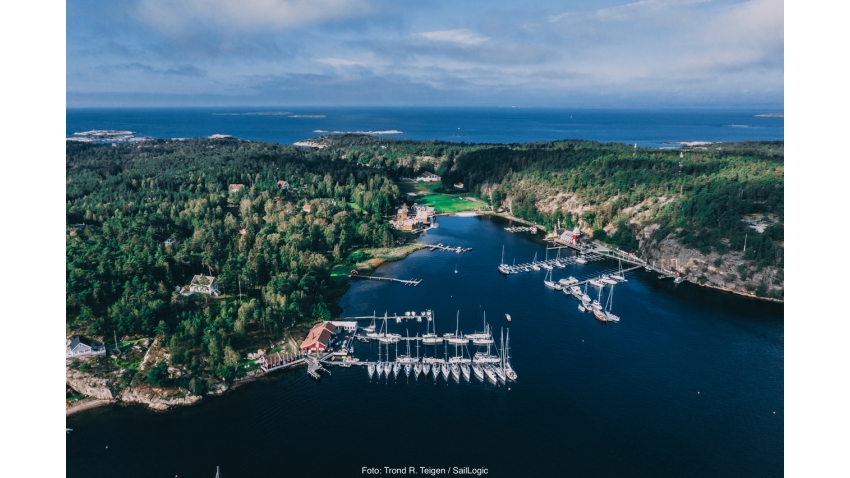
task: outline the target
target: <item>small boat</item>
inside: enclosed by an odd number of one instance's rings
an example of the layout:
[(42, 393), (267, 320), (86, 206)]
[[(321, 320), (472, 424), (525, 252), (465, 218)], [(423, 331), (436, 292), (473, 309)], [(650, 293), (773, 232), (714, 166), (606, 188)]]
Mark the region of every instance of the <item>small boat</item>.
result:
[(599, 278), (598, 279), (599, 282), (610, 285), (616, 285), (617, 281), (611, 279), (607, 276), (604, 275)]
[(439, 364), (435, 363), (432, 366), (432, 372), (435, 380), (437, 379), (440, 373), (440, 369)]
[(367, 365), (367, 369), (370, 380), (371, 379), (376, 370), (376, 367), (374, 363), (370, 363)]
[(473, 363), (471, 367), (473, 372), (478, 379), (483, 381), (484, 377), (484, 372), (481, 366), (477, 363)]
[(583, 304), (579, 304), (578, 306), (578, 310), (583, 313), (586, 312), (586, 309)]
[(594, 279), (592, 279), (588, 281), (589, 284), (599, 288), (603, 288), (604, 286), (604, 284)]
[(579, 264), (586, 264), (587, 262), (587, 260), (581, 257), (577, 257), (575, 260), (576, 263)]
[(468, 381), (472, 380), (471, 379), (470, 367), (467, 363), (463, 363), (460, 367), (462, 373), (464, 378)]
[(551, 268), (550, 270), (547, 274), (547, 276), (544, 280), (544, 285), (549, 288), (554, 289), (561, 289), (561, 286), (557, 283), (550, 280), (548, 280), (551, 276)]
[(67, 428), (66, 426), (66, 434), (68, 434), (72, 431), (74, 430), (71, 428)]
[(488, 378), (494, 382), (498, 381), (497, 380), (495, 373), (492, 369), (492, 367), (488, 364), (484, 364), (483, 366), (483, 370), (485, 374)]
[(457, 382), (460, 382), (460, 367), (456, 364), (458, 363), (451, 363), (449, 367), (450, 369), (451, 375), (454, 377)]
[(383, 362), (376, 362), (378, 363), (374, 365), (374, 368), (377, 373), (379, 378), (383, 374), (384, 370), (384, 366)]
[(407, 377), (409, 377), (413, 369), (411, 364), (410, 363), (406, 363), (404, 366), (404, 371)]
[(445, 380), (448, 381), (450, 372), (449, 367), (447, 363), (442, 363), (440, 367), (440, 370)]
[(511, 318), (510, 314), (508, 314), (506, 313), (505, 315), (508, 322), (511, 322)]
[(676, 284), (683, 282), (683, 277), (679, 276), (674, 279), (674, 283), (678, 283)]
[(392, 367), (393, 375), (397, 377), (398, 374), (401, 369), (401, 364), (397, 362), (395, 362)]
[(425, 378), (428, 376), (431, 370), (431, 364), (426, 362), (422, 364), (422, 372)]
[(419, 378), (418, 377), (422, 371), (423, 367), (421, 363), (417, 362), (413, 365), (413, 369), (414, 377), (417, 378)]

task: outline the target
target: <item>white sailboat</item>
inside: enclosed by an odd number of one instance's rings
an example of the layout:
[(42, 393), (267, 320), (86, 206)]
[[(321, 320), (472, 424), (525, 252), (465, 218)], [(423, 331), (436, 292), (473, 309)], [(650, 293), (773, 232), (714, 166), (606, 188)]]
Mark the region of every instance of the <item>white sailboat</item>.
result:
[(517, 376), (510, 362), (509, 332), (509, 328), (506, 333), (505, 348), (505, 355), (503, 363), (504, 371), (507, 378), (513, 381), (516, 381)]
[(613, 286), (611, 286), (604, 314), (607, 322), (619, 322), (620, 318), (611, 312), (613, 292)]
[(443, 361), (440, 365), (440, 370), (445, 380), (448, 381), (450, 372), (449, 367), (447, 361)]
[(376, 366), (374, 363), (370, 363), (367, 365), (367, 369), (370, 380), (371, 379), (376, 370)]
[[(420, 363), (419, 358), (419, 341), (417, 340), (417, 344), (416, 345), (417, 349), (417, 353), (416, 360), (413, 367), (414, 376), (418, 379), (418, 377), (422, 370), (422, 363)], [(417, 333), (417, 338), (418, 340), (418, 335)], [(426, 374), (427, 376), (427, 371)]]
[(495, 373), (499, 380), (503, 382), (507, 379), (504, 370), (504, 359), (505, 355), (504, 350), (504, 331), (502, 331), (500, 341), (500, 362), (493, 365), (493, 369)]
[(621, 282), (625, 282), (628, 280), (624, 277), (624, 273), (622, 265), (622, 260), (618, 258), (618, 270), (617, 274), (613, 274), (610, 276), (611, 278)]
[(459, 330), (459, 310), (457, 313), (457, 323), (456, 330), (455, 334), (449, 333), (444, 334), (444, 339), (450, 344), (467, 344), (470, 340), (460, 335)]
[(551, 279), (551, 268), (547, 273), (546, 277), (544, 279), (544, 285), (549, 288), (554, 289), (561, 289), (561, 287), (558, 283), (554, 282)]
[(483, 369), (479, 363), (473, 362), (471, 366), (474, 374), (478, 379), (483, 381), (484, 377), (484, 373)]
[(435, 345), (438, 343), (442, 342), (442, 340), (435, 332), (435, 314), (432, 312), (430, 312), (428, 318), (428, 322), (434, 325), (433, 326), (434, 332), (431, 332), (427, 329), (430, 327), (426, 323), (426, 333), (422, 336), (422, 341), (424, 345)]
[(376, 328), (375, 320), (376, 320), (375, 316), (375, 312), (373, 310), (373, 317), (372, 321), (370, 325), (364, 328), (364, 332), (368, 333), (367, 334), (367, 337), (373, 337), (369, 334), (373, 334), (375, 332)]
[(537, 264), (537, 259), (536, 261), (537, 255), (537, 253), (536, 252), (531, 266), (531, 267), (533, 270), (538, 271), (540, 270), (540, 268)]

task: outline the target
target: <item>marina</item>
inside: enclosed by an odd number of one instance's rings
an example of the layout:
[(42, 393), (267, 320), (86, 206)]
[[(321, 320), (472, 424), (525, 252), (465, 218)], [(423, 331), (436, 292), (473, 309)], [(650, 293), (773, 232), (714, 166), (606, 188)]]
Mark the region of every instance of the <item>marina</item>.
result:
[[(257, 450), (257, 443), (275, 443), (283, 433), (296, 433), (303, 442), (321, 442), (337, 430), (355, 428), (370, 445), (356, 451), (363, 463), (382, 463), (389, 455), (401, 463), (422, 461), (422, 449), (401, 435), (432, 444), (436, 453), (458, 463), (487, 463), (493, 476), (562, 476), (566, 467), (579, 476), (781, 476), (783, 455), (783, 306), (684, 283), (678, 285), (642, 268), (629, 270), (615, 287), (611, 310), (621, 322), (604, 324), (577, 309), (580, 301), (567, 300), (541, 283), (547, 271), (507, 276), (493, 272), (505, 245), (506, 255), (527, 258), (546, 256), (539, 242), (504, 230), (505, 220), (446, 216), (421, 242), (470, 245), (476, 252), (462, 258), (459, 275), (453, 273), (457, 256), (419, 251), (401, 261), (385, 263), (376, 270), (384, 276), (424, 279), (416, 290), (355, 280), (340, 301), (339, 322), (353, 321), (358, 329), (339, 332), (333, 351), (346, 355), (320, 354), (319, 380), (307, 374), (304, 362), (218, 396), (204, 396), (200, 405), (155, 414), (141, 407), (102, 407), (67, 417), (68, 469), (83, 469), (94, 455), (105, 469), (120, 469), (131, 456), (161, 456), (142, 471), (132, 470), (126, 476), (192, 476), (193, 465), (215, 455), (223, 470), (236, 469), (248, 477), (280, 474), (281, 455)], [(615, 258), (554, 268), (553, 281), (619, 275), (619, 262)], [(459, 383), (450, 369), (456, 346), (445, 341), (444, 333), (468, 335), (483, 331), (483, 311), (495, 342), (488, 356), (486, 346), (458, 345)], [(386, 310), (388, 333), (400, 335), (398, 343), (359, 342), (375, 316), (375, 334), (381, 329)], [(505, 383), (489, 364), (497, 360), (501, 327), (505, 327), (507, 362), (518, 376), (513, 382), (505, 365)], [(540, 436), (574, 452), (553, 463), (551, 448), (517, 439), (519, 433)], [(290, 473), (315, 473), (316, 461), (297, 459), (293, 450), (285, 465)], [(328, 463), (319, 474), (350, 476), (351, 464), (341, 460)], [(415, 428), (375, 429), (376, 419), (397, 424), (424, 422)], [(409, 378), (402, 362), (397, 375), (393, 373), (394, 361), (409, 354), (414, 359)], [(162, 429), (167, 428), (175, 447), (162, 450)], [(595, 301), (600, 292), (585, 282), (579, 289)], [(460, 310), (459, 328), (451, 329), (451, 316)], [(601, 303), (604, 308), (611, 285), (604, 286)], [(454, 433), (459, 423), (471, 428), (469, 433)], [(415, 319), (430, 309), (435, 320)], [(353, 406), (354, 414), (327, 413)], [(251, 439), (227, 441), (234, 433)], [(425, 334), (433, 334), (434, 345), (426, 345)], [(378, 361), (382, 367), (380, 379), (376, 378)]]

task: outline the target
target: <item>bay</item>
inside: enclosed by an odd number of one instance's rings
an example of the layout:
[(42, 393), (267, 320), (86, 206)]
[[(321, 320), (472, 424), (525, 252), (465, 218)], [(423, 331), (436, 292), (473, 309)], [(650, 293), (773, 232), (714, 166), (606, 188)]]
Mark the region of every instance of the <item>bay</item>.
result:
[[(544, 271), (504, 276), (496, 271), (504, 246), (506, 262), (527, 262), (547, 255), (543, 244), (525, 234), (506, 232), (506, 221), (489, 217), (442, 217), (440, 228), (428, 231), (420, 241), (474, 248), (466, 254), (421, 250), (402, 261), (381, 265), (375, 275), (424, 279), (418, 287), (374, 281), (356, 281), (340, 301), (344, 317), (433, 309), (438, 334), (455, 330), (457, 313), (462, 332), (481, 329), (484, 312), (497, 334), (510, 326), (512, 362), (519, 378), (508, 385), (423, 379), (370, 379), (363, 368), (336, 368), (316, 382), (303, 369), (279, 372), (220, 397), (206, 398), (201, 405), (158, 414), (136, 407), (111, 407), (92, 410), (67, 417), (66, 467), (68, 471), (94, 466), (107, 476), (152, 476), (213, 477), (217, 464), (227, 477), (308, 474), (323, 476), (361, 476), (362, 467), (488, 468), (488, 476), (782, 476), (784, 455), (784, 305), (739, 296), (686, 283), (675, 284), (640, 269), (628, 274), (628, 282), (616, 286), (613, 309), (622, 321), (604, 325), (577, 310), (577, 300), (542, 286)], [(555, 270), (555, 280), (570, 275), (582, 277), (617, 267), (607, 260)], [(388, 323), (391, 332), (423, 334), (425, 322)], [(376, 359), (377, 345), (355, 342), (356, 357)], [(443, 348), (422, 348), (418, 353), (443, 357)]]
[(755, 116), (780, 111), (781, 107), (774, 109), (735, 108), (717, 109), (676, 109), (654, 110), (507, 108), (339, 107), (281, 108), (143, 108), (66, 109), (66, 137), (72, 137), (73, 133), (99, 129), (130, 130), (141, 136), (160, 138), (186, 138), (225, 134), (241, 139), (289, 144), (331, 132), (373, 132), (400, 131), (402, 134), (386, 134), (382, 137), (474, 143), (518, 143), (576, 139), (635, 144), (641, 147), (676, 147), (675, 142), (705, 141), (720, 142), (763, 140), (784, 140), (784, 118)]

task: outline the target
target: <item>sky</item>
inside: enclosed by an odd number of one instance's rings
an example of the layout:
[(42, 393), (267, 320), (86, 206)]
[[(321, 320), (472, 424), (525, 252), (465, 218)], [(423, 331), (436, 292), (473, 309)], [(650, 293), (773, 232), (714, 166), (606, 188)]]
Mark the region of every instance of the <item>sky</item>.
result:
[(723, 1), (719, 0), (560, 1), (304, 0), (156, 0), (100, 1), (66, 0), (66, 103), (68, 107), (206, 106), (422, 106), (707, 107), (784, 105), (784, 13), (782, 0)]

